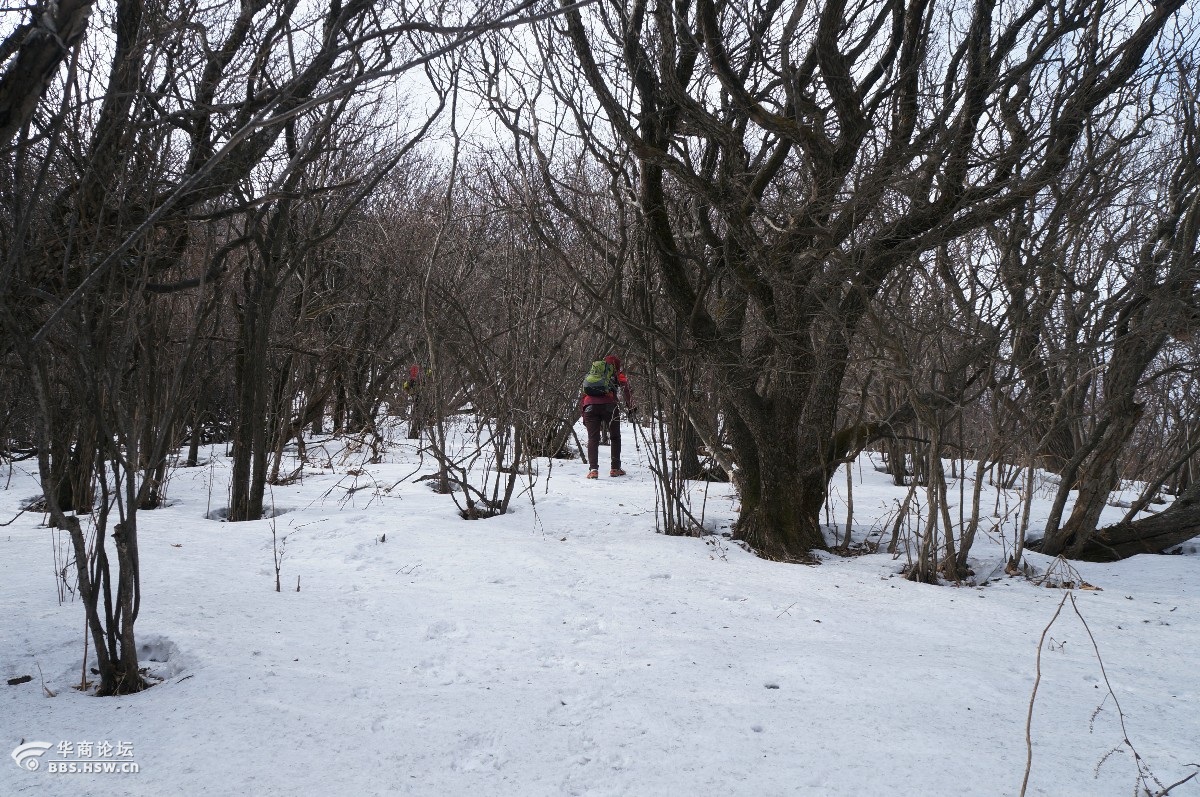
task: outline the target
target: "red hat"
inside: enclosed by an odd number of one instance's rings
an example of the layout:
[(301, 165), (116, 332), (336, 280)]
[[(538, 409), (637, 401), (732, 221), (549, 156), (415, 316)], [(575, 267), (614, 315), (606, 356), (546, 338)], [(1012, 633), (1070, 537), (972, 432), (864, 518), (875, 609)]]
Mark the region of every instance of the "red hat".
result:
[(604, 362), (613, 366), (618, 372), (621, 368), (621, 361), (619, 357), (615, 355), (610, 354), (604, 358)]

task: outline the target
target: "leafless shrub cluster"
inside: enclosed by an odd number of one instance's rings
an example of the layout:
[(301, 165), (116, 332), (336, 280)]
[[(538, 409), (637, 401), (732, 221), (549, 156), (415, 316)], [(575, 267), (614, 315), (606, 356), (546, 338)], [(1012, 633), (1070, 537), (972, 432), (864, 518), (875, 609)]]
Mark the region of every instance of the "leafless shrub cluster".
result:
[[(231, 440), (234, 460), (230, 520), (260, 518), (266, 480), (280, 478), (281, 447), (307, 424), (319, 424), (327, 410), (340, 428), (369, 428), (391, 389), (390, 372), (412, 356), (411, 328), (400, 323), (406, 276), (422, 263), (421, 211), (407, 218), (388, 205), (389, 188), (411, 207), (422, 189), (394, 184), (401, 172), (417, 183), (424, 168), (413, 150), (445, 107), (448, 84), (445, 57), (490, 29), (529, 21), (532, 3), (481, 3), (466, 7), (353, 0), (314, 5), (256, 0), (243, 3), (34, 2), (0, 43), (0, 328), (3, 334), (6, 452), (37, 456), (50, 522), (69, 531), (104, 695), (141, 689), (133, 632), (140, 601), (136, 513), (161, 503), (170, 451), (190, 435), (192, 463), (202, 440)], [(406, 108), (394, 81), (422, 73), (430, 91)], [(380, 215), (401, 237), (371, 247)]]

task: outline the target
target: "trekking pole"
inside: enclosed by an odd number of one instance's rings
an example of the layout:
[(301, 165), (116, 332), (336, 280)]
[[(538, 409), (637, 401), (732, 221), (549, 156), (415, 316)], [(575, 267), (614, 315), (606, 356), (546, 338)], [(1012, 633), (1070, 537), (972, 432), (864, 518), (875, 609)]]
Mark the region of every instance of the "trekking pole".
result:
[(583, 465), (587, 465), (588, 463), (586, 446), (584, 446), (573, 426), (572, 425), (571, 433), (573, 437), (580, 454)]
[[(646, 443), (648, 455), (652, 453), (654, 449), (650, 439), (646, 438), (646, 433), (640, 424), (635, 424), (637, 434), (635, 434), (635, 447), (637, 442), (638, 434), (642, 436)], [(640, 454), (640, 447), (637, 448)]]

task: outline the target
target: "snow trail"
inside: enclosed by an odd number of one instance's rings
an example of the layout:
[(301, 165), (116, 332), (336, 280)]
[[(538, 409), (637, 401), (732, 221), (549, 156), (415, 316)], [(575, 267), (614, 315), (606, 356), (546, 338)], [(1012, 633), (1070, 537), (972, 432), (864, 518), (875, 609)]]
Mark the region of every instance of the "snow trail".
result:
[[(1039, 637), (1062, 593), (1004, 577), (983, 588), (915, 585), (897, 575), (904, 561), (880, 554), (799, 566), (760, 561), (724, 538), (670, 538), (654, 533), (654, 493), (644, 454), (629, 447), (625, 478), (588, 480), (580, 462), (539, 462), (534, 505), (524, 496), (507, 516), (464, 522), (449, 498), (410, 480), (383, 494), (368, 489), (346, 496), (345, 465), (273, 490), (276, 518), (234, 525), (206, 519), (225, 496), (225, 459), (213, 451), (214, 467), (178, 470), (170, 483), (171, 506), (140, 515), (144, 598), (137, 628), (143, 666), (164, 682), (139, 695), (98, 700), (78, 692), (83, 613), (78, 603), (57, 604), (49, 532), (28, 514), (0, 534), (0, 677), (33, 674), (32, 683), (0, 687), (0, 741), (131, 742), (139, 773), (57, 774), (0, 761), (0, 795), (371, 795), (1014, 794), (1025, 768), (1024, 725)], [(1085, 579), (1103, 590), (1078, 594), (1138, 750), (1168, 784), (1189, 773), (1200, 742), (1195, 642), (1200, 636), (1200, 556), (1136, 557), (1113, 565), (1076, 565)], [(1033, 795), (1129, 794), (1136, 773), (1127, 750), (1103, 758), (1122, 738), (1086, 633), (1072, 615), (1052, 628), (1034, 720)], [(864, 536), (901, 490), (868, 466), (855, 470), (856, 537)], [(360, 466), (382, 486), (413, 473), (419, 460), (412, 445), (397, 445), (383, 464)], [(711, 528), (728, 527), (736, 513), (728, 486), (710, 485), (705, 516)], [(19, 464), (0, 506), (8, 518), (37, 485)], [(271, 525), (284, 543), (280, 593), (274, 591)], [(983, 539), (975, 552), (977, 571), (1002, 555), (998, 540)], [(56, 697), (43, 697), (37, 666)]]

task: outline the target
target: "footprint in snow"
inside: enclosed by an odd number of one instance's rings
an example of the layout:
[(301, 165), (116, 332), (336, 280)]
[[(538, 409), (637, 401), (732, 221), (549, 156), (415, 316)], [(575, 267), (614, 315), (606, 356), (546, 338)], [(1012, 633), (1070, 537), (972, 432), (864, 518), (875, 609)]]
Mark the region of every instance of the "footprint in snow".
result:
[(444, 620), (439, 620), (427, 626), (425, 637), (426, 640), (434, 641), (443, 640), (464, 640), (470, 635), (460, 623)]
[(482, 770), (500, 770), (507, 762), (508, 756), (497, 735), (485, 733), (467, 735), (458, 748), (451, 768), (458, 772), (470, 772)]

